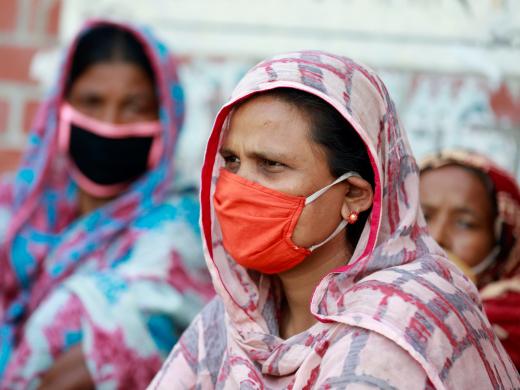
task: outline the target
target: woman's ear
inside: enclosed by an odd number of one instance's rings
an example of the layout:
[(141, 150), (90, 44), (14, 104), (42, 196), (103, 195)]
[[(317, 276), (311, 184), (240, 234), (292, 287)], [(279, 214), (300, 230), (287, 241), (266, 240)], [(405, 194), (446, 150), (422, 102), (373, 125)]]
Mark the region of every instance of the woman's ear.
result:
[(348, 185), (341, 211), (343, 219), (348, 220), (349, 215), (353, 212), (360, 213), (367, 210), (372, 206), (373, 200), (373, 191), (370, 183), (362, 178), (354, 176), (347, 180)]

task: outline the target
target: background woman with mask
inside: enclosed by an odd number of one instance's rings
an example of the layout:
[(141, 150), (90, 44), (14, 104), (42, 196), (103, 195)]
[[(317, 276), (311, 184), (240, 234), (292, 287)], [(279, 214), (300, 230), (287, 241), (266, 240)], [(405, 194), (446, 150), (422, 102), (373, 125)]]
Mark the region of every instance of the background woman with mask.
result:
[(450, 150), (425, 159), (422, 164), (420, 189), (421, 203), (431, 234), (453, 259), (477, 285), (480, 290), (485, 310), (497, 334), (520, 371), (520, 191), (514, 178), (487, 158), (474, 152), (459, 150)]
[(418, 170), (384, 84), (372, 71), (346, 58), (318, 51), (306, 51), (280, 55), (261, 62), (247, 73), (235, 89), (229, 102), (220, 110), (208, 142), (202, 174), (201, 217), (207, 263), (218, 295), (188, 327), (149, 389), (194, 388), (217, 389), (325, 389), (330, 388), (439, 389), (512, 388), (520, 386), (519, 376), (478, 306), (477, 290), (445, 257), (441, 249), (427, 233), (418, 198)]
[(38, 113), (21, 166), (14, 176), (4, 181), (0, 188), (0, 388), (44, 388), (54, 389), (102, 387), (107, 388), (141, 388), (147, 384), (184, 327), (212, 294), (198, 239), (198, 204), (195, 191), (179, 186), (172, 162), (184, 112), (182, 91), (173, 60), (166, 48), (147, 32), (103, 20), (87, 24), (67, 52), (56, 86)]

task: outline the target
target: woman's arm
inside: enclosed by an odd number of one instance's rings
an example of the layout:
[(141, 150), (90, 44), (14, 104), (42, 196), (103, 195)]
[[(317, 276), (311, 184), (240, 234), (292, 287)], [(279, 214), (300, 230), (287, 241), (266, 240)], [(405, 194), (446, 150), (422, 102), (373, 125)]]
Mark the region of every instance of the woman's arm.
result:
[(81, 345), (76, 345), (66, 352), (59, 356), (50, 369), (45, 374), (40, 385), (39, 390), (90, 390), (96, 387), (91, 377), (86, 364), (86, 360), (82, 350)]

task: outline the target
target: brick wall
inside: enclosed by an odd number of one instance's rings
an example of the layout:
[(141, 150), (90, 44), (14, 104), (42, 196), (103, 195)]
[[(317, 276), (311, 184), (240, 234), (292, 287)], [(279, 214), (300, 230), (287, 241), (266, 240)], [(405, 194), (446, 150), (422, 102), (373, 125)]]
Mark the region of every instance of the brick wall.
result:
[(30, 68), (33, 57), (36, 52), (56, 45), (61, 5), (61, 0), (0, 0), (0, 174), (15, 167), (26, 139), (25, 134), (30, 129), (32, 118), (43, 95), (42, 89), (30, 75)]

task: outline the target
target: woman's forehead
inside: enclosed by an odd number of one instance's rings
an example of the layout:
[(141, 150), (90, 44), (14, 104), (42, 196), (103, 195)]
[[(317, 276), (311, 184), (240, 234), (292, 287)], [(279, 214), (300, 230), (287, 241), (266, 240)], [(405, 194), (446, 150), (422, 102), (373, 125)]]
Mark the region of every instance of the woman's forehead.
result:
[(446, 166), (425, 171), (421, 175), (421, 196), (424, 201), (432, 202), (436, 200), (444, 205), (444, 207), (462, 207), (476, 209), (485, 212), (492, 209), (491, 200), (483, 182), (474, 174), (461, 166)]
[(321, 146), (315, 143), (310, 135), (310, 124), (306, 116), (292, 105), (277, 98), (259, 95), (242, 104), (231, 112), (227, 127), (224, 130), (223, 138), (219, 148), (222, 155), (227, 154), (242, 155), (251, 157), (305, 165), (318, 160), (325, 162), (326, 158)]
[(72, 88), (80, 86), (91, 90), (102, 91), (121, 90), (134, 92), (138, 92), (144, 89), (153, 89), (153, 85), (142, 68), (135, 64), (127, 62), (102, 62), (90, 66), (85, 71), (72, 85)]

